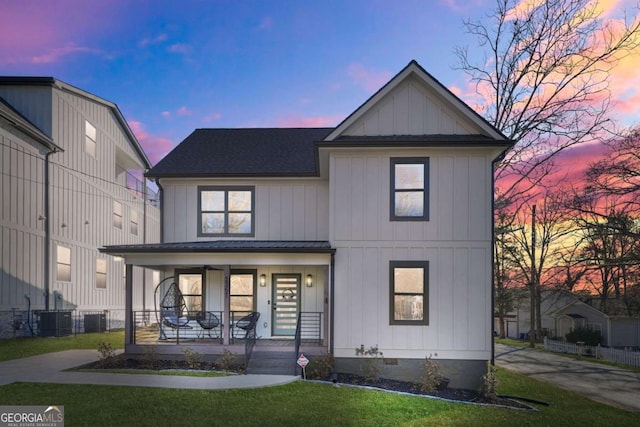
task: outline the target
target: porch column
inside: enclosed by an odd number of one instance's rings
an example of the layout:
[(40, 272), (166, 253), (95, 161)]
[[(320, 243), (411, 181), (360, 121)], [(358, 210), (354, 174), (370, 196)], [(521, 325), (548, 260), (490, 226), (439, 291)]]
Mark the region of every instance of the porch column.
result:
[(229, 265), (224, 265), (224, 312), (223, 319), (227, 319), (223, 323), (223, 345), (229, 345), (230, 343), (231, 320), (230, 305), (230, 269)]
[(133, 292), (133, 264), (126, 264), (125, 271), (125, 348), (126, 350), (126, 345), (134, 343), (133, 330), (134, 314), (132, 309), (133, 307), (133, 300), (132, 296)]

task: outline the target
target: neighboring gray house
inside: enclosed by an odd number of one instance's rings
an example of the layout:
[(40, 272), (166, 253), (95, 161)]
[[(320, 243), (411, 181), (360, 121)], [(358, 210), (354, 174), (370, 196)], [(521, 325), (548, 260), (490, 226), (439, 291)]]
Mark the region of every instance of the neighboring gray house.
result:
[[(159, 209), (144, 199), (144, 186), (131, 175), (137, 171), (140, 177), (151, 165), (115, 104), (53, 78), (45, 77), (0, 77), (0, 191), (2, 195), (0, 214), (0, 337), (9, 337), (41, 332), (38, 311), (73, 310), (74, 324), (82, 328), (83, 313), (106, 313), (107, 320), (122, 327), (124, 319), (124, 265), (123, 260), (99, 253), (98, 248), (106, 244), (158, 242), (159, 238)], [(136, 267), (135, 278), (151, 292), (159, 275)], [(141, 288), (134, 303), (137, 309), (153, 307), (152, 299), (144, 301), (146, 294)]]
[[(599, 331), (602, 336), (602, 345), (613, 347), (640, 347), (640, 318), (623, 316), (611, 316), (606, 314), (589, 304), (581, 300), (580, 296), (561, 290), (548, 290), (542, 292), (541, 312), (542, 316), (542, 327), (545, 335), (555, 339), (564, 340), (567, 334), (576, 328), (587, 328)], [(514, 313), (507, 317), (507, 338), (522, 339), (530, 332), (529, 299), (525, 298), (519, 302)]]
[[(357, 370), (356, 347), (377, 347), (384, 356), (385, 377), (415, 379), (428, 355), (441, 361), (453, 387), (477, 387), (492, 355), (492, 208), (494, 163), (513, 144), (413, 61), (335, 128), (197, 129), (146, 174), (157, 181), (162, 195), (162, 243), (106, 246), (102, 253), (123, 257), (129, 270), (135, 266), (156, 268), (167, 281), (158, 288), (156, 300), (163, 329), (159, 337), (175, 344), (156, 347), (158, 352), (180, 355), (180, 349), (200, 344), (199, 353), (219, 354), (224, 350), (243, 351), (234, 337), (239, 326), (237, 313), (255, 312), (261, 316), (255, 325), (260, 351), (272, 343), (298, 342), (307, 356), (333, 352), (339, 372)], [(127, 277), (128, 317), (125, 352), (142, 355), (147, 345), (157, 345), (158, 335), (146, 335), (131, 304), (141, 291), (137, 279)], [(184, 301), (178, 313), (185, 320), (181, 327), (162, 310), (168, 300), (175, 299), (176, 288)], [(221, 321), (213, 338), (201, 323), (205, 312)], [(250, 362), (265, 357), (266, 352), (255, 351)], [(292, 363), (298, 355), (288, 349)]]

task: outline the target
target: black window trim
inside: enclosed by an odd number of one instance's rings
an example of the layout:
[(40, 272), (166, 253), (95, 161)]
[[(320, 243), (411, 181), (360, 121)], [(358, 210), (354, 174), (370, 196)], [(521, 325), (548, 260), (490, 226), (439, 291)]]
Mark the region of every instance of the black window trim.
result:
[[(253, 283), (252, 298), (253, 302), (252, 307), (252, 311), (256, 311), (257, 303), (257, 280), (258, 276), (257, 269), (230, 269), (230, 276), (237, 275), (253, 275)], [(230, 300), (232, 296), (240, 296), (240, 294), (231, 294), (231, 289), (229, 289)]]
[[(179, 268), (174, 270), (174, 274), (176, 282), (178, 288), (182, 294), (183, 298), (189, 296), (201, 296), (201, 312), (189, 312), (189, 318), (192, 319), (198, 318), (201, 314), (207, 311), (206, 302), (206, 282), (207, 278), (206, 269), (198, 268)], [(201, 277), (201, 294), (191, 294), (183, 293), (180, 287), (180, 275), (194, 275), (198, 273)]]
[[(429, 261), (423, 261), (389, 261), (389, 305), (390, 309), (389, 316), (390, 325), (418, 325), (422, 326), (429, 325)], [(395, 304), (394, 306), (396, 292), (394, 292), (395, 284), (395, 275), (394, 277), (395, 268), (422, 268), (424, 271), (423, 277), (424, 281), (423, 288), (423, 320), (396, 320), (395, 317)]]
[[(429, 221), (429, 169), (430, 157), (392, 157), (390, 160), (390, 221)], [(424, 167), (424, 188), (421, 190), (412, 190), (415, 191), (422, 191), (424, 195), (423, 200), (423, 216), (397, 216), (395, 213), (395, 195), (396, 191), (395, 184), (395, 164), (422, 164)], [(401, 190), (404, 191), (413, 191), (411, 190)]]
[[(255, 205), (255, 186), (198, 186), (198, 193), (197, 226), (198, 228), (197, 233), (198, 237), (255, 237), (255, 214), (256, 210)], [(227, 196), (229, 191), (251, 191), (251, 233), (228, 233), (228, 217), (229, 213), (227, 203)], [(221, 233), (203, 233), (202, 228), (202, 191), (225, 191), (225, 211), (224, 209), (225, 221), (224, 228), (225, 232)]]

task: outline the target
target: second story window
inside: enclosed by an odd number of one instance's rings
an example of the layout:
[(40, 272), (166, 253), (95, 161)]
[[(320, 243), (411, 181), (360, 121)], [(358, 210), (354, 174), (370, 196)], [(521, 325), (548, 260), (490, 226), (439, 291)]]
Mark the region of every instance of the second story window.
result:
[(113, 224), (115, 228), (122, 229), (123, 218), (122, 205), (122, 204), (114, 200), (113, 205)]
[(390, 175), (391, 179), (390, 210), (390, 219), (393, 221), (429, 221), (429, 193), (428, 189), (429, 185), (429, 158), (423, 157), (421, 158), (391, 158), (391, 166)]
[(130, 231), (132, 235), (138, 235), (138, 212), (133, 210), (130, 212), (131, 218), (131, 226)]
[(96, 128), (92, 124), (85, 120), (85, 152), (95, 158), (96, 156), (96, 147), (97, 135)]
[(209, 186), (198, 188), (198, 236), (253, 236), (255, 219), (254, 210), (254, 187), (218, 187)]

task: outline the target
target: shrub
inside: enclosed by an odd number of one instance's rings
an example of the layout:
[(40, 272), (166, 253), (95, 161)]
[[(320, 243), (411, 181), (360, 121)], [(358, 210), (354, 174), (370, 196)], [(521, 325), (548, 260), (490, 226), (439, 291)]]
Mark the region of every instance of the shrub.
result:
[(498, 383), (497, 372), (497, 368), (489, 362), (487, 362), (487, 373), (484, 374), (482, 378), (482, 383), (478, 391), (481, 396), (487, 399), (492, 400), (497, 397), (497, 389)]
[(565, 335), (566, 341), (572, 343), (583, 342), (587, 345), (592, 346), (596, 346), (600, 344), (602, 340), (602, 336), (600, 331), (595, 330), (586, 328), (577, 328)]
[(368, 349), (365, 349), (363, 344), (360, 347), (355, 349), (356, 356), (361, 359), (360, 362), (360, 373), (367, 381), (378, 382), (384, 370), (383, 357), (383, 353), (379, 351), (378, 345), (372, 346)]
[(324, 353), (324, 354), (310, 358), (310, 362), (306, 368), (306, 374), (307, 378), (320, 379), (329, 380), (334, 367), (334, 356), (330, 353)]
[(437, 360), (432, 359), (432, 355), (430, 355), (424, 360), (422, 374), (419, 381), (419, 385), (421, 390), (427, 393), (431, 393), (437, 390), (440, 386), (444, 378), (440, 364)]
[(222, 355), (218, 357), (216, 361), (216, 365), (219, 370), (228, 372), (236, 370), (238, 365), (236, 355), (227, 349), (224, 349)]
[(100, 341), (98, 343), (98, 351), (100, 354), (99, 358), (100, 360), (100, 364), (104, 367), (108, 367), (112, 366), (115, 360), (115, 352), (110, 342)]
[(195, 351), (190, 348), (186, 348), (181, 351), (185, 355), (185, 359), (188, 369), (196, 369), (200, 367), (201, 361), (201, 354)]
[(159, 361), (156, 346), (149, 346), (144, 348), (143, 354), (141, 362), (141, 366), (145, 369), (156, 370), (159, 368)]

